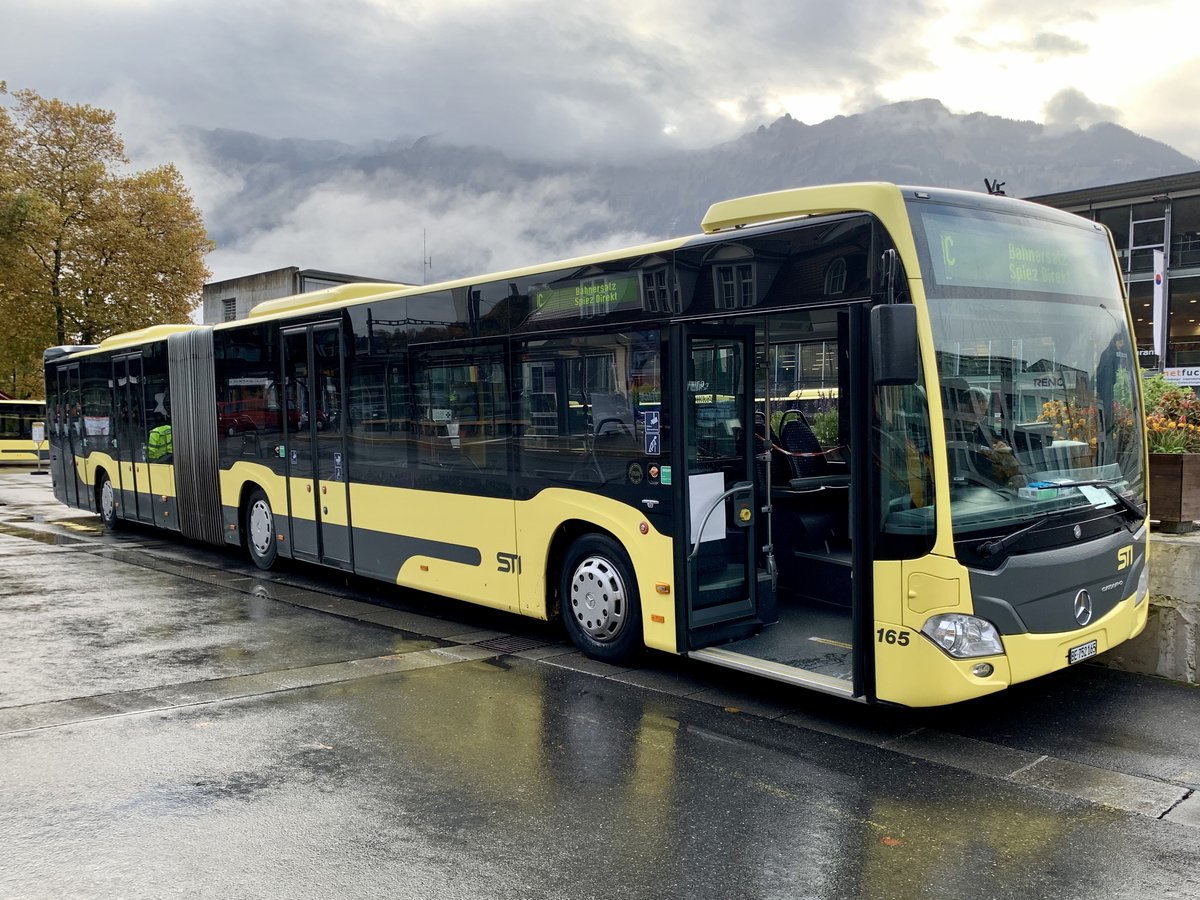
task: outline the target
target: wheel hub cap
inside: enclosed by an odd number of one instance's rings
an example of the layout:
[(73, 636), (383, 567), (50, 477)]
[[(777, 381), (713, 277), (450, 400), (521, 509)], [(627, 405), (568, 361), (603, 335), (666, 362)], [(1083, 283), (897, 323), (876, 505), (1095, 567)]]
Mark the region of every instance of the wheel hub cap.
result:
[(260, 555), (265, 554), (270, 546), (273, 528), (270, 509), (264, 502), (258, 501), (252, 506), (250, 514), (250, 540), (255, 551)]
[(585, 632), (598, 642), (607, 643), (616, 640), (621, 633), (625, 622), (627, 603), (626, 587), (613, 564), (602, 557), (588, 557), (578, 565), (571, 578), (570, 613)]

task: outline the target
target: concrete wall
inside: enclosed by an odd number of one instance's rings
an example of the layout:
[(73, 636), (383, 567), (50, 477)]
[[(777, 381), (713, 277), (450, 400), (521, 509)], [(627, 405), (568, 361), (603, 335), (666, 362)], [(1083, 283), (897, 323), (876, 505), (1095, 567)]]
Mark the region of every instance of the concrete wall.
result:
[(224, 321), (224, 299), (236, 300), (237, 319), (244, 319), (252, 308), (261, 302), (291, 295), (297, 292), (297, 266), (280, 269), (204, 285), (202, 302), (204, 324), (215, 324)]
[(1103, 655), (1099, 661), (1119, 669), (1155, 675), (1194, 684), (1198, 683), (1197, 655), (1200, 642), (1200, 534), (1175, 536), (1152, 534), (1150, 544), (1151, 607), (1146, 628), (1138, 638)]

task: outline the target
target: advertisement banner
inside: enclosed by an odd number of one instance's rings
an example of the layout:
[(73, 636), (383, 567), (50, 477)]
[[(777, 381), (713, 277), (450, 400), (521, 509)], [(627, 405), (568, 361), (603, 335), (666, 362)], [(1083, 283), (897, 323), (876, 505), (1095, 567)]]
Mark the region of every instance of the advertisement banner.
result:
[(1164, 268), (1164, 252), (1160, 250), (1153, 250), (1153, 297), (1152, 314), (1154, 351), (1160, 360), (1166, 361), (1166, 343), (1168, 335), (1168, 317)]

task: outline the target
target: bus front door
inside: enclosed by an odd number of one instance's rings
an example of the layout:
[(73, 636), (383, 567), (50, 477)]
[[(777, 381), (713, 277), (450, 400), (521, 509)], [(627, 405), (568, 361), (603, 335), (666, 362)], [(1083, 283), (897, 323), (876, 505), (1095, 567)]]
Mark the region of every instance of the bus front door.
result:
[(679, 479), (683, 506), (681, 522), (685, 523), (686, 613), (689, 645), (692, 650), (757, 627), (757, 580), (755, 554), (758, 510), (763, 501), (754, 495), (753, 464), (753, 390), (754, 330), (748, 327), (681, 326), (682, 353), (676, 353), (675, 406), (680, 427), (675, 429), (674, 457), (683, 463)]
[(344, 569), (352, 568), (348, 473), (344, 435), (345, 387), (341, 327), (338, 322), (287, 329), (283, 331), (285, 400), (284, 423), (289, 432), (287, 463), (290, 530), (294, 557)]
[(154, 522), (153, 502), (150, 487), (147, 456), (148, 446), (143, 398), (142, 357), (138, 354), (113, 359), (113, 396), (116, 421), (117, 462), (122, 518), (146, 522)]

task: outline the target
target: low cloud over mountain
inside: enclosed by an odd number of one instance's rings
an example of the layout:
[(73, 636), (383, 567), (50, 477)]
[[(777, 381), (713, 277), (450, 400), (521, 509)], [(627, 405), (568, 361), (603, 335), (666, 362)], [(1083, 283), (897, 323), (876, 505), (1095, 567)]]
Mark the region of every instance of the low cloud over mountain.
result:
[[(885, 105), (867, 112), (808, 125), (786, 116), (728, 143), (636, 161), (561, 163), (515, 158), (493, 149), (452, 144), (430, 137), (361, 146), (327, 141), (281, 140), (232, 131), (191, 131), (173, 149), (196, 195), (218, 249), (209, 260), (216, 280), (289, 264), (416, 282), (469, 275), (697, 231), (704, 212), (712, 202), (736, 196), (829, 182), (870, 180), (982, 190), (984, 177), (1005, 182), (1009, 195), (1028, 196), (1200, 169), (1200, 162), (1108, 121), (1083, 126), (1084, 116), (1065, 108), (1052, 126), (976, 113), (955, 115), (936, 100)], [(423, 253), (433, 260), (424, 272)]]

